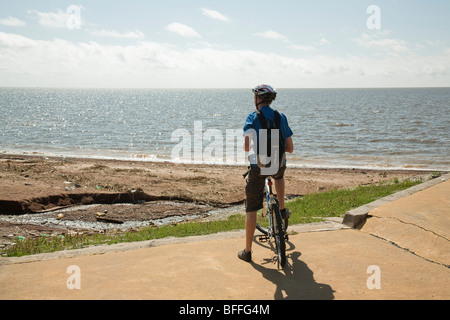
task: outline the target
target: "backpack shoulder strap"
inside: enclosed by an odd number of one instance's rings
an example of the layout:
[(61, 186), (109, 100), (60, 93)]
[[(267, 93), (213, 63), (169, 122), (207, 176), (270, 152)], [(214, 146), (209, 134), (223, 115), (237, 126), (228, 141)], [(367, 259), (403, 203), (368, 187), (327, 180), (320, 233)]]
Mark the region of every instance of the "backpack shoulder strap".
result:
[(263, 129), (268, 129), (268, 127), (265, 117), (261, 111), (257, 110), (254, 112), (256, 113), (258, 117), (260, 122)]
[(274, 110), (274, 119), (275, 125), (277, 129), (281, 129), (281, 117), (280, 113), (276, 110)]
[(283, 148), (284, 146), (284, 140), (283, 135), (281, 129), (281, 114), (276, 110), (274, 110), (274, 120), (276, 128), (280, 130), (279, 132), (280, 136), (280, 140), (283, 144)]

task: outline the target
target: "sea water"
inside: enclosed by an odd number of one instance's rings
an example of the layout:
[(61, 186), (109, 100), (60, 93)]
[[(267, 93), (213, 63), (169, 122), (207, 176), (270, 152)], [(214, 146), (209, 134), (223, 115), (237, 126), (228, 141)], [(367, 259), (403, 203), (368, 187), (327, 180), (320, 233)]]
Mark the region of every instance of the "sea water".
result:
[[(10, 154), (39, 154), (51, 156), (67, 156), (115, 159), (132, 159), (138, 161), (176, 161), (173, 151), (183, 139), (173, 134), (181, 131), (193, 138), (187, 141), (195, 148), (207, 149), (214, 140), (201, 141), (200, 145), (194, 141), (200, 125), (200, 137), (211, 130), (224, 140), (222, 144), (213, 144), (222, 147), (224, 155), (233, 148), (237, 155), (242, 149), (238, 137), (226, 142), (227, 130), (241, 136), (244, 123), (248, 114), (254, 111), (253, 94), (250, 89), (93, 89), (4, 88), (0, 88), (0, 152)], [(338, 167), (353, 168), (450, 170), (450, 88), (395, 88), (389, 89), (278, 89), (279, 93), (273, 107), (286, 115), (292, 130), (295, 152), (288, 156), (289, 165), (300, 167)], [(234, 164), (245, 165), (245, 160), (234, 157)]]

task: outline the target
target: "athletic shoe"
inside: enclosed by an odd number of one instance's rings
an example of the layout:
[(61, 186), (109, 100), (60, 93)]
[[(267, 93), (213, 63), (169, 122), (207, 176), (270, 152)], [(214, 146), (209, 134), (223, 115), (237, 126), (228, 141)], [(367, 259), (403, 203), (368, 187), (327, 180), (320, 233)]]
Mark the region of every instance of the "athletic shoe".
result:
[(246, 252), (245, 248), (244, 250), (239, 252), (238, 255), (239, 258), (247, 262), (250, 262), (252, 259), (252, 253), (250, 252)]

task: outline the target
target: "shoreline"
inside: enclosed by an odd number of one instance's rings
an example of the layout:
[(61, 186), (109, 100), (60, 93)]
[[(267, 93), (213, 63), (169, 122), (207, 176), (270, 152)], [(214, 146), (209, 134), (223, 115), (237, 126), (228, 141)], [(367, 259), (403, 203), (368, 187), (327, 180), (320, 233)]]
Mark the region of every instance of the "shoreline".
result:
[[(0, 153), (0, 159), (15, 157), (33, 157), (53, 159), (71, 159), (83, 161), (102, 161), (125, 162), (154, 163), (168, 163), (176, 165), (183, 165), (194, 166), (198, 165), (236, 167), (248, 167), (247, 163), (225, 162), (208, 162), (182, 161), (175, 160), (168, 157), (161, 157), (150, 155), (150, 156), (139, 154), (128, 156), (74, 155), (59, 154), (40, 152), (29, 152), (25, 151), (16, 153), (4, 151)], [(310, 164), (313, 162), (328, 162), (323, 159), (302, 159), (302, 161), (296, 158), (288, 158), (288, 168), (299, 169), (322, 169), (326, 170), (343, 169), (352, 169), (378, 171), (409, 171), (432, 172), (440, 171), (443, 172), (448, 172), (450, 168), (431, 168), (423, 164), (406, 164), (400, 165), (372, 164), (361, 165), (339, 164), (335, 162), (332, 164)]]

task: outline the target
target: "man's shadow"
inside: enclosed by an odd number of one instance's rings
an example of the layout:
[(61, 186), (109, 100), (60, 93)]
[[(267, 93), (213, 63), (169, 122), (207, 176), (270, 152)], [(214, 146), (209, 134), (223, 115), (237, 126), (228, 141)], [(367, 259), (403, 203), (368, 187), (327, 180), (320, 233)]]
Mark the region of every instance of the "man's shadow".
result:
[[(330, 285), (318, 283), (314, 280), (313, 272), (304, 262), (300, 260), (301, 253), (297, 251), (291, 252), (296, 248), (290, 241), (285, 244), (290, 246), (286, 249), (287, 261), (286, 266), (279, 270), (271, 268), (267, 268), (263, 266), (265, 264), (273, 264), (275, 259), (265, 259), (265, 263), (261, 265), (256, 264), (252, 260), (251, 265), (262, 274), (264, 278), (270, 281), (276, 285), (276, 289), (274, 295), (275, 300), (289, 299), (290, 300), (330, 300), (334, 299), (334, 292)], [(271, 250), (273, 249), (272, 246), (263, 245), (257, 241), (255, 242)]]

